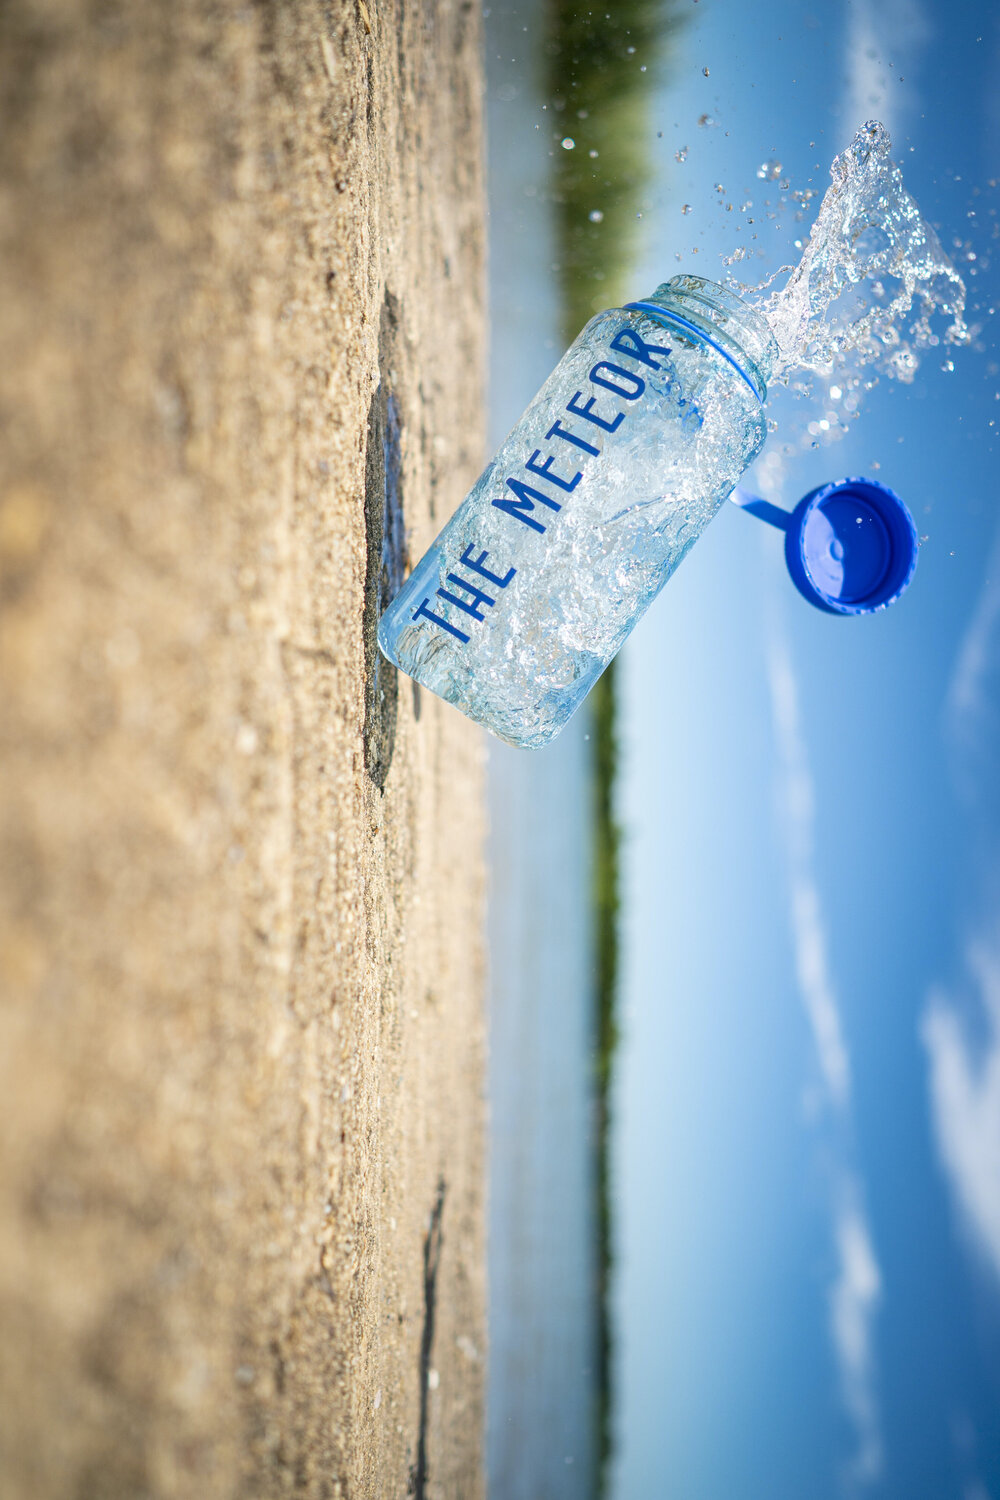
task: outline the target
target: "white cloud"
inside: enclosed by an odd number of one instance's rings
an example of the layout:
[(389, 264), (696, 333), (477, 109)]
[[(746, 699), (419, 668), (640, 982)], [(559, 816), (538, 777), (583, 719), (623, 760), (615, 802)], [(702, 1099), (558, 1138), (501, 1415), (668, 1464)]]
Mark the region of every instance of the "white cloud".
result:
[(986, 582), (971, 622), (963, 638), (957, 665), (948, 691), (948, 713), (955, 730), (963, 735), (975, 733), (984, 715), (992, 707), (986, 694), (986, 680), (995, 663), (993, 650), (995, 633), (1000, 622), (1000, 578), (996, 574), (998, 549), (994, 548), (991, 571), (995, 576)]
[[(819, 892), (813, 869), (815, 794), (801, 728), (798, 695), (786, 637), (777, 626), (770, 632), (769, 677), (778, 768), (778, 791), (789, 873), (790, 913), (798, 989), (810, 1025), (817, 1062), (827, 1098), (842, 1124), (850, 1120), (850, 1061), (828, 958), (826, 931)], [(830, 1331), (844, 1407), (855, 1433), (856, 1451), (846, 1476), (852, 1489), (875, 1480), (883, 1469), (883, 1446), (875, 1384), (874, 1321), (881, 1290), (881, 1276), (870, 1229), (861, 1204), (861, 1187), (845, 1161), (845, 1132), (839, 1130), (830, 1147), (837, 1170), (831, 1217), (838, 1268), (829, 1292)]]
[(831, 1333), (838, 1361), (844, 1405), (854, 1425), (858, 1447), (849, 1475), (854, 1482), (867, 1483), (877, 1478), (883, 1469), (883, 1451), (874, 1385), (873, 1322), (881, 1291), (881, 1278), (868, 1224), (859, 1204), (857, 1186), (845, 1179), (835, 1217), (835, 1231), (839, 1268), (830, 1296)]
[[(965, 947), (965, 967), (979, 1003), (980, 1041), (974, 1040), (955, 999), (939, 989), (929, 996), (920, 1032), (928, 1055), (931, 1114), (938, 1152), (965, 1228), (990, 1267), (1000, 1278), (1000, 928), (981, 924)], [(996, 773), (1000, 748), (1000, 527), (987, 564), (984, 583), (961, 644), (946, 699), (946, 730), (953, 752), (958, 784), (974, 816), (969, 830), (980, 859), (978, 904), (994, 921), (1000, 878), (997, 862), (1000, 839), (1000, 779)]]
[(827, 942), (820, 901), (812, 869), (814, 810), (814, 793), (800, 727), (797, 694), (785, 639), (775, 632), (770, 648), (769, 671), (773, 716), (780, 768), (779, 794), (789, 862), (791, 894), (791, 923), (799, 990), (811, 1029), (821, 1074), (832, 1103), (842, 1111), (848, 1107), (850, 1091), (850, 1066), (827, 956)]
[(995, 799), (997, 755), (1000, 750), (1000, 532), (998, 528), (987, 566), (985, 580), (973, 615), (964, 635), (948, 691), (946, 703), (947, 730), (954, 757), (959, 789), (968, 800)]
[(844, 104), (845, 123), (852, 131), (871, 118), (880, 119), (892, 133), (896, 133), (913, 108), (915, 101), (915, 75), (920, 55), (930, 35), (930, 28), (919, 0), (848, 0), (846, 53), (847, 86)]
[(977, 1049), (969, 1038), (956, 1009), (941, 992), (933, 995), (920, 1028), (929, 1058), (932, 1114), (938, 1150), (965, 1224), (996, 1275), (1000, 1278), (1000, 953), (995, 946), (980, 942), (970, 945), (966, 964), (978, 985), (988, 1031), (984, 1045)]
[(966, 1487), (964, 1493), (963, 1500), (991, 1500), (990, 1493), (983, 1482), (977, 1479), (970, 1482)]

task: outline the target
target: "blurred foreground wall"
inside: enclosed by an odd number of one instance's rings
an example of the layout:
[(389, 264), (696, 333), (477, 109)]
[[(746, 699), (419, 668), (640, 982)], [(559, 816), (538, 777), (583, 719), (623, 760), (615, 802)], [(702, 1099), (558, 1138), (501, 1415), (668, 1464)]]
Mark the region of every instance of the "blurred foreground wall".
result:
[(468, 0), (280, 4), (175, 0), (7, 0), (0, 8), (0, 934), (0, 1494), (7, 1500), (480, 1494), (484, 1351), (481, 1198), (481, 744), (472, 726), (376, 664), (371, 634), (380, 598), (473, 481), (481, 462), (482, 256), (479, 20)]

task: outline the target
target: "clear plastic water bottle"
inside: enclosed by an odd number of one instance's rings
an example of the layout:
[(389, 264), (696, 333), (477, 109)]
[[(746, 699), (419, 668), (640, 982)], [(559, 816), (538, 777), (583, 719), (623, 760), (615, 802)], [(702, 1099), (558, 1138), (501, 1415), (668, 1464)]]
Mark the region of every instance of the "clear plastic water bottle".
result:
[(763, 446), (766, 385), (777, 349), (766, 321), (733, 292), (698, 277), (681, 275), (660, 286), (647, 300), (603, 312), (587, 324), (380, 620), (379, 645), (389, 661), (514, 746), (541, 747), (560, 731)]

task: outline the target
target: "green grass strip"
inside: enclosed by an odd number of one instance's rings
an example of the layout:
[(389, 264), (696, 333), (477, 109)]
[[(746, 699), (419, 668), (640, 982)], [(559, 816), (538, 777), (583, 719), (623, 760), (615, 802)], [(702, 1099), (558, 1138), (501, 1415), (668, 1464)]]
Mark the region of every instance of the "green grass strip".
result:
[[(578, 0), (549, 0), (546, 44), (548, 113), (553, 154), (550, 193), (555, 206), (558, 275), (565, 342), (569, 343), (596, 312), (643, 294), (631, 284), (652, 175), (652, 93), (661, 81), (682, 21), (681, 0), (610, 0), (594, 5)], [(617, 751), (616, 672), (612, 663), (589, 696), (593, 747), (592, 796), (594, 859), (592, 890), (596, 1000), (596, 1049), (593, 1074), (595, 1132), (593, 1174), (597, 1242), (595, 1439), (599, 1495), (605, 1493), (612, 1446), (612, 1330), (608, 1304), (612, 1251), (609, 1146), (609, 1097), (618, 1033), (616, 1000), (619, 970), (620, 834), (614, 809)]]

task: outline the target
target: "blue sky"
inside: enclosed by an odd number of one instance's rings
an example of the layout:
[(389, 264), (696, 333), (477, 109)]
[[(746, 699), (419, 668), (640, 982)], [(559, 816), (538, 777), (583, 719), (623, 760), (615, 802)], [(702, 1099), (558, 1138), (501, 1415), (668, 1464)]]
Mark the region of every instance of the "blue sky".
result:
[[(908, 501), (924, 539), (914, 585), (896, 608), (868, 620), (827, 617), (800, 600), (784, 573), (778, 533), (728, 506), (694, 549), (622, 654), (624, 770), (619, 801), (626, 833), (624, 1023), (615, 1106), (617, 1407), (614, 1494), (622, 1500), (871, 1496), (1000, 1500), (1000, 545), (996, 449), (1000, 356), (987, 310), (1000, 291), (989, 261), (1000, 164), (1000, 17), (990, 5), (934, 0), (746, 6), (730, 0), (696, 2), (654, 114), (658, 178), (644, 213), (646, 248), (634, 289), (641, 296), (680, 267), (713, 276), (740, 239), (725, 204), (763, 196), (759, 164), (777, 158), (793, 187), (826, 187), (829, 162), (868, 115), (886, 121), (910, 191), (968, 269), (975, 346), (952, 356), (930, 350), (913, 385), (881, 382), (842, 443), (799, 450), (802, 416), (781, 400), (770, 451), (795, 443), (783, 464), (784, 504), (825, 479), (873, 471)], [(809, 228), (787, 216), (754, 224), (773, 271)]]

